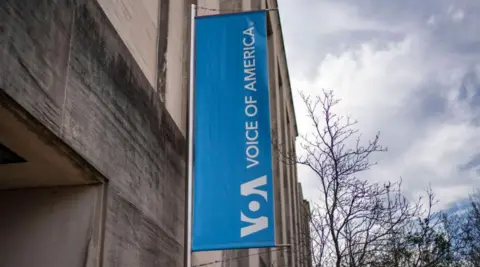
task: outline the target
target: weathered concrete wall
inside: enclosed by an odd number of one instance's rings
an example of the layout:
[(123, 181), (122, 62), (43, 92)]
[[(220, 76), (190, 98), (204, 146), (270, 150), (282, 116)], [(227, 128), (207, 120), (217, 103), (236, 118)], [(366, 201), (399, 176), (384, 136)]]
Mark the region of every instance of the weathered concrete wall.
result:
[(0, 88), (22, 105), (50, 130), (58, 134), (62, 126), (62, 109), (65, 97), (65, 85), (67, 77), (67, 68), (70, 48), (71, 28), (73, 17), (73, 6), (65, 1), (60, 1), (57, 5), (52, 1), (4, 0), (0, 6), (0, 24), (1, 28), (0, 43)]
[(19, 0), (4, 0), (0, 6), (0, 89), (4, 91), (101, 172), (108, 180), (105, 242), (103, 266), (173, 266), (183, 266), (185, 179), (185, 139), (137, 62), (96, 0), (47, 0), (41, 1)]
[(157, 50), (159, 14), (159, 0), (97, 0), (114, 26), (120, 36), (130, 51), (152, 86), (156, 87), (155, 83), (157, 67)]
[(170, 114), (182, 133), (186, 136), (187, 122), (187, 102), (189, 75), (189, 59), (190, 35), (189, 31), (190, 23), (190, 4), (196, 4), (197, 0), (119, 0), (97, 0), (137, 62), (150, 83), (165, 104)]
[(173, 119), (184, 135), (186, 135), (187, 121), (187, 107), (189, 59), (190, 36), (189, 32), (190, 22), (190, 4), (194, 4), (197, 0), (119, 0), (97, 0), (118, 33), (132, 54), (150, 83), (159, 95)]

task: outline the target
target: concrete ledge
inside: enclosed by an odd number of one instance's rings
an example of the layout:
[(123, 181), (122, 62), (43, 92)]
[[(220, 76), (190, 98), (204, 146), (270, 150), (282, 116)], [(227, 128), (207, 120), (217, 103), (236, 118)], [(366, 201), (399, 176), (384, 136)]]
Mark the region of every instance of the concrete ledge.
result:
[(0, 165), (0, 189), (68, 185), (78, 185), (99, 183), (101, 175), (87, 162), (40, 122), (33, 117), (11, 98), (0, 87), (0, 142), (27, 161), (23, 163), (4, 164)]

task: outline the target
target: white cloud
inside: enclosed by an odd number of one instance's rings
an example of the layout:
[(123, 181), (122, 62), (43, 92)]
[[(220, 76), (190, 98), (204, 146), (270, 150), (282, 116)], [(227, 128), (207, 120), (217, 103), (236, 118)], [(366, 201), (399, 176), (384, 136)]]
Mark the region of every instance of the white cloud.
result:
[(465, 16), (464, 10), (460, 8), (457, 8), (452, 5), (450, 6), (449, 6), (447, 10), (447, 14), (451, 17), (452, 21), (457, 22), (459, 22), (463, 20)]
[(314, 6), (310, 6), (309, 10), (316, 13), (317, 19), (317, 23), (313, 24), (315, 32), (318, 34), (329, 34), (336, 33), (340, 31), (353, 31), (379, 29), (385, 29), (385, 26), (373, 20), (363, 18), (358, 14), (358, 10), (354, 7), (341, 2), (319, 1)]
[[(475, 182), (479, 181), (475, 171), (461, 171), (458, 166), (467, 162), (480, 150), (480, 128), (471, 123), (474, 113), (468, 105), (458, 101), (458, 92), (467, 68), (460, 59), (445, 52), (429, 47), (428, 38), (417, 34), (409, 34), (405, 39), (379, 47), (376, 41), (370, 41), (337, 55), (327, 54), (319, 66), (316, 77), (313, 81), (301, 76), (291, 76), (293, 87), (303, 90), (311, 94), (319, 93), (322, 88), (334, 90), (336, 96), (342, 99), (338, 113), (351, 115), (359, 120), (360, 131), (367, 137), (372, 136), (378, 130), (382, 131), (381, 140), (390, 150), (387, 155), (378, 155), (377, 159), (380, 164), (370, 171), (363, 174), (363, 178), (375, 181), (397, 180), (401, 175), (407, 193), (411, 196), (415, 196), (431, 184), (444, 205), (467, 196)], [(314, 199), (317, 191), (315, 176), (302, 166), (299, 173), (307, 198)], [(436, 96), (446, 102), (442, 110), (432, 118), (423, 118), (422, 110), (431, 105), (426, 98)], [(295, 100), (299, 130), (304, 133), (311, 131), (310, 122), (304, 117), (305, 111), (297, 94)], [(475, 88), (471, 87), (467, 91), (471, 99), (475, 93)], [(420, 109), (416, 115), (414, 109)]]
[(460, 9), (456, 11), (455, 12), (452, 16), (452, 19), (457, 22), (463, 20), (464, 16), (464, 11)]
[[(322, 88), (334, 90), (336, 96), (342, 99), (340, 108), (337, 112), (341, 114), (349, 114), (360, 120), (362, 131), (372, 133), (377, 130), (379, 122), (386, 122), (394, 116), (404, 103), (402, 99), (408, 94), (413, 84), (419, 83), (422, 77), (419, 73), (412, 72), (411, 68), (405, 68), (402, 64), (412, 51), (411, 40), (405, 40), (399, 43), (391, 43), (385, 50), (375, 51), (375, 44), (365, 44), (355, 50), (347, 51), (337, 57), (328, 53), (318, 70), (318, 75), (316, 80), (312, 82), (306, 79), (297, 79), (293, 76), (292, 85), (310, 94), (318, 94)], [(305, 133), (311, 131), (310, 121), (301, 116), (305, 111), (300, 99), (296, 96), (295, 101), (298, 117), (297, 121), (301, 132)], [(315, 191), (306, 192), (307, 197), (314, 197)], [(305, 178), (308, 172), (303, 169), (300, 177)], [(304, 182), (312, 183), (310, 174)]]
[[(430, 184), (444, 206), (466, 197), (476, 187), (480, 187), (480, 167), (475, 165), (480, 163), (480, 122), (480, 39), (477, 34), (480, 17), (467, 16), (480, 11), (480, 3), (476, 0), (461, 0), (452, 5), (450, 0), (361, 1), (339, 0), (280, 0), (280, 9), (293, 90), (304, 90), (312, 94), (319, 93), (322, 88), (334, 90), (336, 96), (343, 100), (338, 112), (344, 115), (350, 115), (359, 120), (359, 127), (365, 138), (372, 137), (377, 131), (381, 132), (381, 143), (389, 148), (388, 152), (376, 155), (374, 159), (380, 163), (370, 171), (362, 173), (362, 178), (376, 181), (395, 180), (402, 176), (404, 188), (410, 196), (416, 196)], [(306, 198), (315, 199), (317, 188), (314, 174), (299, 166), (299, 178), (303, 185)], [(298, 94), (294, 93), (299, 132), (309, 132), (309, 121), (305, 119), (305, 111), (299, 100)]]
[(351, 40), (356, 39), (348, 33), (354, 34), (357, 32), (369, 32), (373, 33), (381, 31), (385, 34), (391, 34), (396, 31), (396, 25), (390, 25), (376, 20), (363, 17), (358, 8), (343, 1), (307, 0), (294, 1), (285, 0), (280, 2), (279, 6), (281, 11), (282, 26), (284, 31), (289, 36), (285, 36), (285, 41), (289, 56), (289, 64), (292, 75), (300, 75), (309, 76), (311, 72), (315, 72), (316, 65), (323, 60), (324, 56), (328, 53), (334, 53), (348, 49), (355, 45)]

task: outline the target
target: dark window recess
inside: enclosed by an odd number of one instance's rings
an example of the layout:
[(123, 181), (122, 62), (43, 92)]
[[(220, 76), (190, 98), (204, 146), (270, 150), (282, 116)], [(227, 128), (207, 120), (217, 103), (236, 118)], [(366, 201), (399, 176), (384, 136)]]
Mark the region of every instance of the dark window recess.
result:
[(281, 73), (281, 68), (279, 63), (278, 66), (278, 75), (279, 87), (282, 87), (283, 85), (283, 81)]
[(0, 144), (0, 164), (8, 164), (19, 163), (23, 163), (27, 162), (26, 160), (18, 155), (12, 151), (7, 147), (1, 143)]
[(269, 14), (273, 12), (267, 12), (267, 36), (271, 36), (273, 33), (273, 28), (270, 21), (270, 20), (271, 15)]
[(288, 110), (289, 109), (285, 109), (286, 115), (286, 120), (288, 126), (290, 123), (289, 115)]

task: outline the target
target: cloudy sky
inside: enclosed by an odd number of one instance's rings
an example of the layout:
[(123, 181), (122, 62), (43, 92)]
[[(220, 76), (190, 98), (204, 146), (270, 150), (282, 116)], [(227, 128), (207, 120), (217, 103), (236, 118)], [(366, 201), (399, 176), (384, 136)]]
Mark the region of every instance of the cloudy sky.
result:
[[(370, 171), (362, 177), (374, 181), (397, 180), (402, 176), (404, 188), (411, 197), (417, 194), (430, 184), (445, 207), (466, 198), (475, 187), (480, 188), (480, 15), (480, 0), (279, 0), (282, 23), (293, 90), (302, 90), (311, 94), (319, 93), (322, 88), (330, 89), (343, 101), (337, 112), (343, 115), (350, 115), (359, 120), (359, 128), (365, 137), (373, 136), (377, 131), (381, 131), (381, 143), (390, 150), (375, 157), (379, 164)], [(299, 173), (307, 199), (315, 199), (315, 177), (304, 169), (300, 169)], [(295, 104), (299, 129), (303, 133), (308, 132), (309, 122), (304, 116), (303, 105), (296, 94)]]

